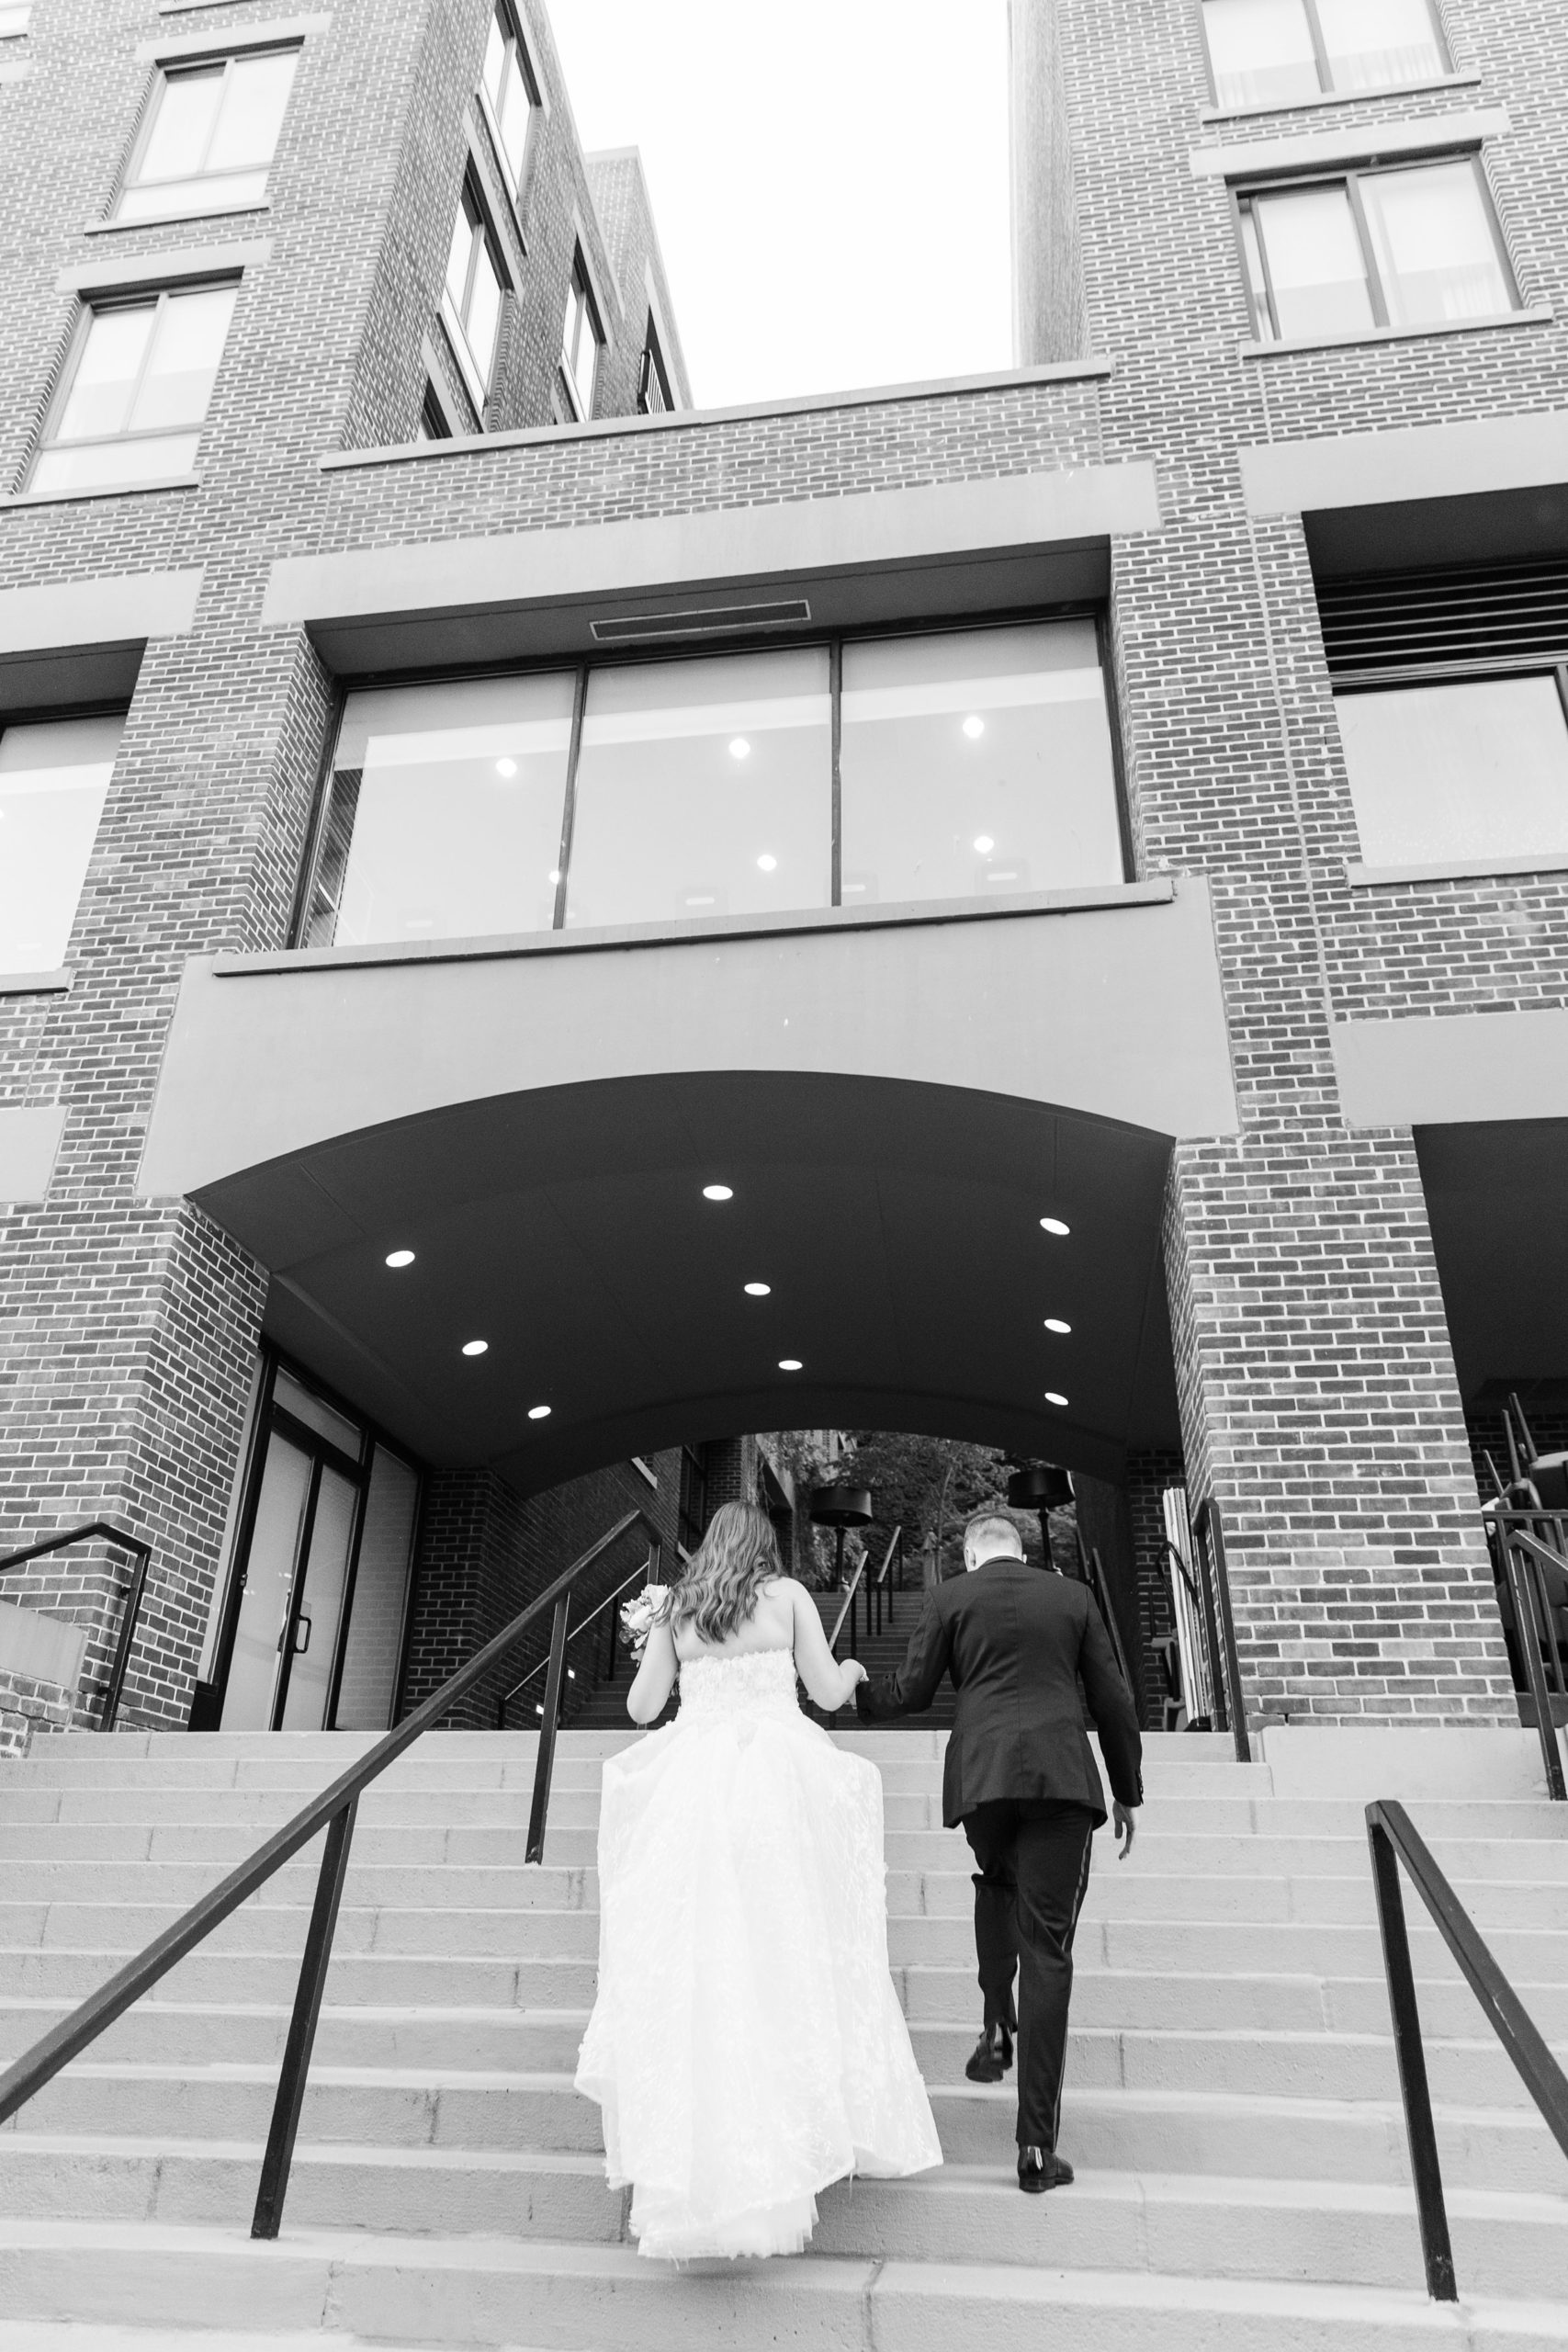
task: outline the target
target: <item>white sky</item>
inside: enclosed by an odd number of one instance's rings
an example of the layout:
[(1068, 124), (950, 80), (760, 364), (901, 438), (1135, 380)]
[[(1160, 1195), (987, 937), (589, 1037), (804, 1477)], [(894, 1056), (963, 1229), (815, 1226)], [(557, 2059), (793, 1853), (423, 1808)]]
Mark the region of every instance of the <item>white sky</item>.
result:
[(704, 407), (1003, 368), (1010, 365), (1005, 0), (547, 0), (584, 148), (640, 147), (694, 395)]

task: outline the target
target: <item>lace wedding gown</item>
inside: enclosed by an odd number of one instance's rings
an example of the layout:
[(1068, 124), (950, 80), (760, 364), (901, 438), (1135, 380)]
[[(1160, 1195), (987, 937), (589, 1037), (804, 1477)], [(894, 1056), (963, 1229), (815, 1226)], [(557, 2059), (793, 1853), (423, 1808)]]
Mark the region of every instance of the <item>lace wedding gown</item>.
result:
[(816, 2192), (848, 2173), (900, 2177), (941, 2164), (938, 2136), (887, 1966), (881, 1779), (874, 1763), (840, 1748), (798, 1709), (793, 1654), (774, 1649), (682, 1661), (677, 1720), (604, 1761), (598, 1851), (601, 1921), (598, 1996), (580, 2053), (576, 2086), (601, 2105), (610, 2184), (634, 2186), (630, 2225), (642, 2255), (672, 2257), (799, 2253), (817, 2220)]

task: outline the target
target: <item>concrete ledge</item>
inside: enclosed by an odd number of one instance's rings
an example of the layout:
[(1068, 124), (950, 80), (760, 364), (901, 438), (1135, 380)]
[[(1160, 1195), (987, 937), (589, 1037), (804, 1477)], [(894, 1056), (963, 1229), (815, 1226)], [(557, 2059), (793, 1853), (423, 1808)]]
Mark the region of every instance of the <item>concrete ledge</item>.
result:
[(1201, 109), (1197, 119), (1206, 127), (1278, 117), (1292, 119), (1320, 110), (1366, 103), (1371, 97), (1382, 102), (1396, 97), (1439, 94), (1461, 89), (1478, 89), (1483, 83), (1480, 74), (1466, 72), (1382, 85), (1373, 90), (1323, 91), (1307, 99), (1285, 106), (1278, 102), (1238, 107), (1213, 106)]
[(165, 285), (210, 277), (231, 275), (264, 265), (270, 257), (271, 239), (262, 238), (154, 252), (82, 263), (61, 271), (55, 282), (57, 292), (107, 292), (149, 284)]
[(88, 1628), (39, 1611), (0, 1600), (0, 1671), (61, 1686), (69, 1692), (78, 1683), (88, 1638)]
[(303, 40), (307, 36), (323, 33), (332, 27), (331, 14), (288, 16), (238, 24), (226, 23), (220, 30), (189, 34), (174, 33), (139, 41), (134, 52), (137, 62), (155, 62), (210, 55), (217, 51), (229, 55), (247, 49)]
[(46, 1197), (65, 1121), (64, 1104), (0, 1108), (0, 1201), (17, 1204), (39, 1204)]
[(1376, 866), (1347, 861), (1344, 878), (1351, 888), (1362, 888), (1393, 884), (1491, 878), (1524, 878), (1568, 872), (1568, 852), (1557, 856), (1546, 855), (1440, 860), (1405, 865)]
[(1553, 485), (1568, 481), (1568, 411), (1493, 416), (1463, 423), (1317, 437), (1243, 447), (1239, 453), (1244, 493), (1249, 513), (1261, 515), (1444, 499)]
[(189, 633), (204, 575), (200, 567), (185, 571), (155, 572), (7, 590), (0, 594), (0, 655), (95, 644), (113, 644)]
[(1506, 107), (1490, 107), (1351, 127), (1337, 125), (1322, 130), (1192, 151), (1189, 164), (1195, 178), (1216, 176), (1235, 180), (1309, 170), (1321, 165), (1366, 163), (1383, 157), (1477, 146), (1484, 140), (1506, 133), (1511, 126)]
[(1404, 1127), (1568, 1118), (1568, 1009), (1337, 1023), (1330, 1030), (1343, 1114), (1351, 1127)]
[(1254, 1736), (1254, 1745), (1271, 1770), (1274, 1794), (1278, 1798), (1336, 1799), (1370, 1803), (1379, 1798), (1517, 1801), (1546, 1798), (1546, 1784), (1539, 1738), (1533, 1731), (1509, 1726), (1431, 1725), (1423, 1727), (1270, 1724)]

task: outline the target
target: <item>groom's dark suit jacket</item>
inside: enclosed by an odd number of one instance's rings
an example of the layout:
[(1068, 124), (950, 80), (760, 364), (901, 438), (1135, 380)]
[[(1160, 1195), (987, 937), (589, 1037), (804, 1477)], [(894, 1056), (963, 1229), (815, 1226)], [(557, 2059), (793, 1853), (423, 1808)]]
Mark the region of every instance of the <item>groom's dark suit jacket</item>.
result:
[(1120, 1672), (1099, 1610), (1087, 1585), (1004, 1556), (931, 1589), (899, 1670), (856, 1691), (861, 1719), (875, 1722), (928, 1708), (945, 1673), (957, 1690), (956, 1720), (945, 1751), (943, 1819), (951, 1826), (979, 1804), (1000, 1799), (1072, 1801), (1091, 1807), (1098, 1825), (1107, 1818), (1102, 1787), (1082, 1717), (1077, 1679), (1081, 1677), (1116, 1799), (1128, 1806), (1142, 1803), (1141, 1737), (1133, 1701)]

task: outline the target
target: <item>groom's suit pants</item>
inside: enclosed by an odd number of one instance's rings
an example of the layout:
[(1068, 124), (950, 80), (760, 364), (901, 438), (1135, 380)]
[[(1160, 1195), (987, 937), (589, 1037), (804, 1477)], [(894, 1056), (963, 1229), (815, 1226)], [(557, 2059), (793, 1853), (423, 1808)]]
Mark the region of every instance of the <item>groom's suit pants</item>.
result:
[[(1001, 1800), (980, 1804), (964, 1817), (963, 1826), (976, 1860), (976, 1942), (987, 2030), (1002, 2025), (1017, 2031), (1018, 2145), (1055, 2150), (1058, 2131), (1073, 1972), (1072, 1943), (1088, 1881), (1095, 1815), (1089, 1806), (1060, 1800)], [(1012, 1997), (1015, 1973), (1019, 1978), (1017, 2010)]]

